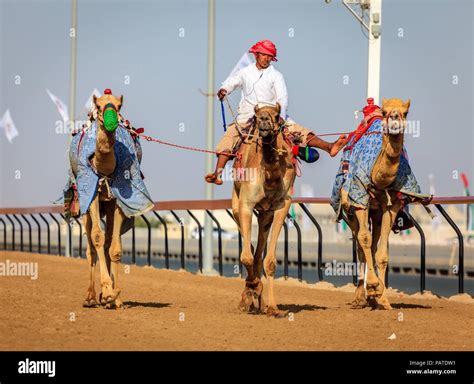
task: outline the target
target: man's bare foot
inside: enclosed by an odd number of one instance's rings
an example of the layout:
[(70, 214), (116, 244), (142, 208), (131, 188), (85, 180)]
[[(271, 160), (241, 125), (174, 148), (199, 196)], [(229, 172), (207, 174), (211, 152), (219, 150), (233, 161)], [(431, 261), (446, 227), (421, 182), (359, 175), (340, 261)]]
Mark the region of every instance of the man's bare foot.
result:
[(223, 184), (223, 182), (219, 174), (215, 173), (209, 173), (209, 174), (205, 176), (205, 181), (209, 183), (213, 183), (217, 185), (219, 185)]
[(330, 151), (329, 153), (331, 157), (332, 157), (336, 156), (341, 149), (347, 144), (348, 140), (348, 138), (343, 134), (344, 135), (340, 135), (339, 139), (333, 143), (331, 145)]

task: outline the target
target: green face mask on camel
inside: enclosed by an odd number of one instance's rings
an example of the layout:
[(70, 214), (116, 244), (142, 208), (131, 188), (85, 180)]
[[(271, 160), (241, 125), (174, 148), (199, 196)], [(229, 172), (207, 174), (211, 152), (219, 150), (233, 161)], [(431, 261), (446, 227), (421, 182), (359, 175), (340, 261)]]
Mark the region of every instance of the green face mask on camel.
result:
[(118, 117), (117, 112), (113, 104), (109, 103), (104, 108), (103, 116), (104, 124), (104, 128), (109, 132), (114, 132), (118, 126)]

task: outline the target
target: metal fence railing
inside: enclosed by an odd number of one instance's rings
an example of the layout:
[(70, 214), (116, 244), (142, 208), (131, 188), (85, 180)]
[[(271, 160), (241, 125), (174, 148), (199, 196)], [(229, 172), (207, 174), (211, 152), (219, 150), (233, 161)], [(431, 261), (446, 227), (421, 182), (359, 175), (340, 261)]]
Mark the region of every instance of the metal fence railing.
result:
[[(137, 255), (145, 256), (147, 266), (152, 264), (152, 245), (158, 241), (162, 244), (161, 251), (153, 253), (164, 258), (164, 268), (170, 268), (169, 222), (163, 216), (168, 211), (180, 227), (178, 250), (172, 256), (178, 260), (180, 268), (185, 269), (187, 264), (186, 260), (189, 256), (197, 260), (198, 270), (203, 271), (203, 225), (195, 213), (201, 211), (210, 217), (217, 230), (217, 252), (216, 261), (219, 273), (223, 276), (223, 265), (229, 257), (223, 253), (223, 229), (215, 211), (223, 210), (233, 219), (231, 209), (231, 200), (192, 200), (190, 201), (172, 201), (155, 203), (153, 211), (141, 216), (146, 232), (145, 250), (141, 251), (137, 250), (137, 237), (136, 224), (131, 231), (131, 263), (137, 263)], [(21, 251), (63, 255), (67, 252), (73, 256), (85, 258), (83, 235), (83, 226), (80, 219), (75, 219), (71, 222), (66, 221), (61, 205), (52, 207), (16, 208), (0, 208), (0, 224), (3, 228), (3, 240), (0, 246), (0, 250)], [(294, 198), (293, 203), (301, 208), (314, 227), (317, 244), (305, 252), (314, 256), (310, 257), (317, 270), (317, 280), (321, 282), (324, 278), (323, 269), (323, 259), (324, 239), (321, 225), (308, 207), (315, 204), (329, 204), (329, 198)], [(464, 293), (464, 251), (465, 245), (463, 233), (442, 206), (450, 204), (474, 204), (474, 197), (441, 197), (433, 199), (433, 203), (455, 233), (458, 240), (457, 261), (458, 293)], [(419, 287), (421, 292), (426, 290), (426, 240), (422, 226), (410, 215), (420, 236), (419, 255)], [(302, 281), (304, 264), (308, 265), (307, 256), (303, 261), (303, 245), (301, 229), (297, 221), (292, 218), (291, 222), (296, 232), (296, 266), (298, 279)], [(191, 254), (185, 250), (190, 240), (186, 238), (183, 220), (178, 211), (186, 212), (190, 219), (197, 227), (197, 244)], [(283, 227), (283, 257), (281, 262), (285, 279), (289, 276), (289, 226), (286, 222)], [(242, 249), (242, 237), (238, 233), (238, 247), (233, 258), (238, 261), (239, 273), (243, 272), (239, 257)], [(157, 240), (153, 238), (155, 228), (152, 219), (159, 223), (162, 237)], [(352, 238), (352, 262), (357, 263), (357, 251), (356, 240)], [(62, 241), (62, 227), (66, 229), (66, 242)], [(357, 275), (353, 275), (353, 283), (357, 283)], [(73, 230), (77, 224), (79, 230)]]

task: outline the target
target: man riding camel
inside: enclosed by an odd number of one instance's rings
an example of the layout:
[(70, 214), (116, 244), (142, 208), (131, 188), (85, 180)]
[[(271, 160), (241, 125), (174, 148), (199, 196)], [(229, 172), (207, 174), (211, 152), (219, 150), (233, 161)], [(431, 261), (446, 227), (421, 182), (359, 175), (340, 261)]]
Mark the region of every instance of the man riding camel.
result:
[(342, 135), (332, 144), (319, 138), (310, 130), (297, 124), (287, 117), (288, 96), (284, 76), (271, 65), (271, 61), (277, 61), (276, 57), (277, 51), (275, 46), (270, 40), (262, 40), (251, 47), (249, 52), (255, 54), (256, 64), (251, 64), (228, 77), (223, 83), (217, 95), (220, 101), (237, 88), (241, 88), (242, 95), (238, 110), (237, 121), (229, 125), (226, 132), (216, 148), (216, 152), (219, 152), (215, 172), (206, 175), (205, 180), (209, 183), (222, 184), (221, 174), (232, 153), (237, 150), (242, 141), (240, 131), (246, 134), (252, 123), (255, 106), (280, 104), (281, 110), (280, 115), (287, 132), (293, 137), (293, 141), (301, 146), (314, 147), (321, 149), (329, 153), (331, 157), (335, 156), (347, 142), (346, 136)]

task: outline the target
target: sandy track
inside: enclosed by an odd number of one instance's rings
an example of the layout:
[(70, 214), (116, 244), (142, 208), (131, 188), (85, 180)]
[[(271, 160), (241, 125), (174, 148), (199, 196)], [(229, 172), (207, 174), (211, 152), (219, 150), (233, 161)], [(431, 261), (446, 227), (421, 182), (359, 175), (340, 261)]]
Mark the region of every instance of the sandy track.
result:
[[(188, 273), (130, 266), (130, 273), (121, 273), (122, 298), (129, 307), (123, 310), (85, 309), (81, 306), (86, 292), (88, 273), (86, 261), (61, 257), (14, 252), (0, 252), (0, 262), (38, 262), (38, 280), (33, 280), (29, 277), (0, 276), (0, 350), (350, 350), (474, 350), (474, 305), (441, 299), (414, 298), (403, 295), (390, 296), (394, 311), (352, 310), (348, 304), (353, 294), (339, 290), (318, 289), (291, 281), (279, 281), (276, 288), (277, 299), (282, 309), (287, 309), (294, 314), (294, 318), (277, 319), (239, 313), (237, 306), (243, 286), (243, 280), (217, 277), (207, 277)], [(396, 340), (387, 340), (394, 332)]]

